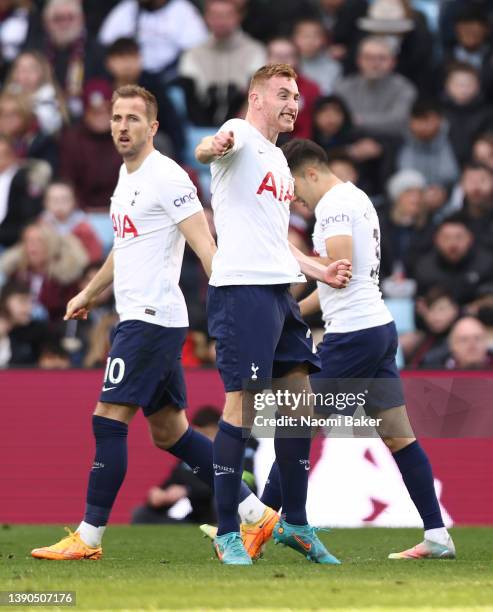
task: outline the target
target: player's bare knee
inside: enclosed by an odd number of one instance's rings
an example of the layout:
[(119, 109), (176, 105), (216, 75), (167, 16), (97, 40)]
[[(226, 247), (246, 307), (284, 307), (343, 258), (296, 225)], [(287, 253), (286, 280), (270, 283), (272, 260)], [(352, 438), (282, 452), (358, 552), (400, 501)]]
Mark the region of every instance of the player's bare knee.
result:
[(149, 426), (153, 442), (156, 447), (165, 450), (171, 447), (184, 435), (188, 428), (188, 421), (183, 410), (179, 410), (169, 406), (148, 418)]
[(381, 438), (392, 454), (404, 448), (413, 442), (415, 438), (386, 437)]
[(119, 404), (114, 404), (103, 402), (97, 402), (93, 415), (115, 420), (128, 424), (129, 424), (138, 409), (135, 407)]

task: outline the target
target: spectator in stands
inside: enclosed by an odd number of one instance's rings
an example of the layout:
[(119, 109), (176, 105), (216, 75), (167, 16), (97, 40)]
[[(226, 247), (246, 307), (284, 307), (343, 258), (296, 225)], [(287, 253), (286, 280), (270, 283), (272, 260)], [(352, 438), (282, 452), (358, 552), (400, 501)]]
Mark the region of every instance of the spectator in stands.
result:
[(443, 220), (435, 232), (433, 249), (415, 262), (413, 276), (418, 284), (418, 295), (423, 296), (434, 286), (439, 286), (448, 291), (461, 306), (474, 301), (482, 290), (493, 282), (493, 255), (476, 242), (475, 237), (468, 227), (466, 220), (459, 213)]
[(43, 203), (44, 211), (41, 217), (41, 221), (51, 226), (58, 234), (63, 235), (71, 234), (77, 237), (86, 250), (90, 263), (97, 263), (101, 261), (103, 256), (102, 245), (96, 233), (90, 224), (87, 215), (78, 207), (73, 187), (67, 182), (58, 180), (51, 183), (46, 190)]
[[(106, 49), (106, 68), (112, 79), (114, 90), (125, 85), (135, 84), (144, 87), (154, 94), (158, 103), (158, 112), (159, 132), (155, 140), (155, 145), (160, 151), (173, 157), (177, 160), (181, 161), (185, 144), (184, 126), (166, 92), (156, 75), (143, 71), (141, 52), (136, 41), (131, 38), (119, 38)], [(160, 141), (165, 138), (165, 143)]]
[(5, 70), (17, 56), (27, 36), (29, 27), (29, 12), (27, 8), (22, 6), (18, 0), (1, 0), (0, 5), (0, 73), (2, 82), (5, 75)]
[(205, 126), (219, 126), (228, 119), (236, 115), (245, 99), (251, 77), (256, 70), (266, 63), (266, 48), (241, 30), (241, 14), (232, 0), (206, 0), (204, 16), (210, 34), (207, 41), (184, 52), (179, 62), (178, 71), (181, 83), (185, 91), (189, 118), (194, 124)]
[(480, 134), (475, 140), (472, 147), (472, 161), (489, 168), (493, 173), (493, 131), (489, 131), (482, 134)]
[(365, 39), (360, 43), (357, 59), (359, 73), (342, 79), (336, 84), (335, 92), (342, 97), (350, 109), (355, 125), (366, 129), (375, 134), (400, 135), (404, 132), (411, 106), (416, 96), (415, 87), (404, 77), (394, 72), (396, 57), (395, 46), (385, 37), (370, 37)]
[(427, 212), (424, 200), (425, 179), (421, 173), (411, 169), (399, 171), (390, 178), (387, 184), (387, 192), (389, 205), (378, 209), (380, 221), (381, 235), (381, 261), (380, 276), (384, 278), (397, 274), (408, 275), (411, 262), (432, 246), (432, 236), (429, 226), (427, 228)]
[(381, 136), (374, 137), (363, 128), (354, 127), (349, 110), (344, 100), (340, 96), (333, 95), (319, 98), (315, 104), (314, 115), (314, 140), (330, 154), (334, 150), (348, 156), (356, 166), (361, 188), (372, 195), (379, 194), (391, 171), (394, 161), (393, 154), (395, 150), (395, 143), (392, 138)]
[(239, 10), (242, 17), (242, 29), (254, 38), (266, 43), (274, 37), (283, 36), (288, 36), (291, 32), (294, 24), (300, 19), (307, 16), (317, 16), (318, 12), (316, 4), (311, 0), (284, 0), (280, 2), (260, 0), (232, 0)]
[(77, 293), (77, 282), (89, 260), (84, 248), (78, 239), (70, 234), (61, 236), (48, 226), (43, 224), (30, 224), (24, 230), (21, 242), (5, 251), (0, 257), (0, 271), (7, 279), (27, 283), (30, 288), (36, 310), (40, 315), (42, 314), (52, 322), (60, 322), (64, 314), (67, 301)]
[(60, 176), (74, 186), (77, 200), (84, 211), (108, 211), (112, 194), (117, 181), (121, 160), (114, 147), (110, 131), (111, 105), (112, 88), (109, 82), (101, 79), (93, 79), (87, 83), (84, 89), (84, 114), (81, 122), (66, 129), (62, 136), (60, 146)]
[(176, 76), (176, 64), (182, 52), (205, 42), (207, 35), (207, 30), (201, 15), (195, 6), (188, 0), (122, 0), (110, 13), (105, 20), (99, 33), (99, 40), (105, 47), (122, 37), (133, 37), (137, 39), (142, 52), (144, 70), (160, 75), (163, 80), (168, 80)]
[(434, 89), (434, 41), (425, 17), (422, 13), (412, 8), (410, 0), (374, 0), (368, 10), (368, 15), (358, 20), (358, 24), (363, 32), (386, 37), (394, 41), (396, 52), (396, 71), (414, 83), (420, 92), (425, 92), (429, 95)]
[(64, 123), (68, 122), (68, 113), (62, 93), (52, 74), (51, 67), (45, 56), (36, 51), (25, 51), (18, 56), (14, 62), (5, 83), (5, 90), (11, 93), (28, 96), (41, 130), (48, 135), (59, 131)]
[(3, 366), (33, 366), (37, 363), (43, 346), (49, 338), (49, 331), (46, 323), (38, 320), (33, 320), (33, 302), (29, 285), (13, 281), (4, 286), (0, 295), (0, 324), (2, 328), (0, 332), (3, 355)]
[(346, 71), (353, 68), (354, 48), (360, 36), (357, 21), (366, 14), (368, 4), (368, 0), (320, 0), (320, 7), (323, 24), (329, 35), (330, 45), (330, 54), (335, 59), (343, 62)]
[(468, 2), (457, 11), (454, 25), (456, 44), (445, 54), (445, 66), (454, 61), (468, 63), (482, 74), (482, 83), (488, 90), (488, 94), (491, 98), (491, 89), (493, 73), (491, 35), (491, 30), (486, 7), (478, 3)]
[(23, 166), (16, 156), (13, 146), (8, 138), (0, 134), (0, 249), (11, 246), (20, 239), (21, 233), (26, 224), (35, 219), (41, 211), (41, 186), (37, 184), (33, 175), (33, 165), (27, 165)]
[(47, 0), (43, 10), (43, 28), (41, 32), (33, 32), (26, 44), (27, 49), (37, 49), (45, 55), (53, 69), (56, 80), (61, 86), (71, 117), (78, 118), (82, 113), (82, 95), (84, 82), (91, 78), (103, 75), (104, 66), (102, 48), (89, 34), (86, 30), (84, 16), (80, 0)]
[(475, 235), (478, 241), (491, 250), (493, 250), (493, 172), (487, 167), (474, 162), (466, 165), (463, 170), (461, 180), (454, 190), (447, 209), (451, 211), (460, 210), (469, 227)]
[(71, 363), (70, 355), (60, 342), (57, 342), (52, 340), (43, 345), (37, 364), (40, 369), (49, 370), (65, 370), (70, 368), (72, 364)]
[(477, 69), (466, 63), (456, 63), (449, 66), (445, 86), (445, 97), (443, 107), (444, 115), (450, 125), (449, 138), (458, 162), (462, 165), (469, 160), (474, 139), (479, 133), (483, 132), (488, 128), (493, 128), (493, 111), (484, 99), (480, 89), (480, 78)]
[(467, 316), (458, 320), (453, 327), (449, 335), (448, 341), (449, 353), (444, 358), (434, 361), (430, 359), (426, 359), (424, 363), (427, 367), (454, 370), (476, 370), (491, 369), (493, 366), (493, 357), (488, 351), (486, 328), (476, 317)]
[[(136, 508), (132, 514), (132, 524), (159, 524), (183, 522), (188, 523), (214, 523), (216, 519), (213, 491), (198, 478), (187, 464), (182, 462), (177, 464), (171, 473), (161, 485), (151, 487), (147, 494), (146, 505)], [(213, 440), (217, 432), (220, 413), (215, 407), (206, 405), (199, 408), (191, 421), (192, 428)]]
[(431, 362), (442, 360), (448, 351), (447, 338), (451, 328), (459, 316), (460, 312), (459, 306), (448, 292), (438, 287), (434, 287), (423, 298), (419, 298), (416, 303), (416, 311), (420, 319), (421, 329), (399, 336), (399, 343), (406, 359), (406, 367), (413, 368), (419, 368)]
[(30, 158), (47, 161), (53, 171), (56, 171), (58, 164), (58, 153), (57, 144), (51, 135), (45, 134), (41, 131), (28, 96), (5, 92), (0, 95), (0, 133), (8, 136), (11, 140), (17, 155), (21, 160)]
[(336, 60), (332, 58), (329, 52), (327, 37), (322, 21), (320, 19), (312, 17), (305, 17), (298, 21), (294, 26), (292, 38), (299, 52), (300, 58), (299, 64), (300, 70), (304, 75), (317, 83), (322, 93), (326, 95), (333, 93), (335, 83), (342, 73), (342, 68), (340, 63)]
[(105, 0), (102, 3), (101, 0), (82, 0), (82, 3), (88, 32), (98, 32), (104, 20), (112, 10), (121, 0)]
[(418, 99), (412, 106), (408, 132), (397, 157), (397, 168), (402, 169), (412, 168), (419, 172), (426, 178), (427, 188), (425, 198), (428, 209), (433, 212), (439, 210), (447, 200), (451, 188), (459, 176), (459, 169), (448, 134), (449, 129), (439, 102), (432, 100)]
[(328, 167), (339, 179), (345, 182), (349, 181), (355, 185), (359, 185), (360, 181), (358, 170), (356, 165), (352, 159), (346, 154), (335, 151), (334, 153), (328, 155), (329, 160)]
[(313, 138), (313, 115), (315, 103), (320, 96), (320, 90), (317, 83), (306, 77), (300, 69), (299, 60), (299, 54), (296, 46), (292, 40), (286, 37), (278, 37), (269, 41), (267, 48), (267, 63), (284, 63), (293, 66), (298, 75), (297, 82), (299, 93), (300, 94), (298, 115), (292, 135), (293, 138)]

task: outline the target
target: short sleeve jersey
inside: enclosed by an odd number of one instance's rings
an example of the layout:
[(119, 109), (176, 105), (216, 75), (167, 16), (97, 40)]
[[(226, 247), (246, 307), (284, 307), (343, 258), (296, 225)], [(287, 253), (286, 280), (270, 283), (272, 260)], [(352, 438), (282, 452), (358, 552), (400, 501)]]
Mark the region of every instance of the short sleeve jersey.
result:
[(140, 320), (168, 327), (188, 327), (188, 316), (185, 301), (179, 286), (185, 240), (178, 227), (179, 223), (202, 209), (196, 190), (187, 173), (174, 162), (157, 151), (153, 151), (136, 171), (128, 173), (124, 163), (121, 168), (117, 185), (111, 200), (110, 214), (114, 232), (114, 288), (117, 311), (121, 320)]
[(392, 321), (392, 317), (383, 300), (379, 287), (380, 249), (380, 228), (377, 214), (372, 203), (365, 193), (349, 182), (337, 184), (322, 197), (315, 210), (316, 221), (313, 236), (314, 247), (319, 256), (327, 257), (326, 240), (336, 236), (352, 236), (352, 279), (346, 289), (334, 289), (323, 283), (318, 283), (318, 287), (324, 325), (328, 333), (350, 332), (386, 324)]
[(212, 205), (217, 236), (218, 250), (213, 260), (210, 284), (214, 286), (235, 285), (261, 285), (306, 282), (299, 265), (289, 249), (288, 236), (290, 204), (294, 194), (294, 183), (285, 157), (281, 150), (268, 140), (253, 126), (245, 120), (233, 119), (224, 124), (219, 130), (234, 133), (234, 147), (228, 153), (211, 164), (212, 182)]

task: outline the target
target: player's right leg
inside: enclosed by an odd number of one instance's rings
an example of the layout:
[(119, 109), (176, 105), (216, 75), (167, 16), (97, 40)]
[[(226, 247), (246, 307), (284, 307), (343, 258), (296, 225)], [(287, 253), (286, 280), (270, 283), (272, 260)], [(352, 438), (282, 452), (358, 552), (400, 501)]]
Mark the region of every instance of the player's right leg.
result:
[[(101, 394), (93, 418), (93, 430), (96, 442), (96, 454), (89, 480), (84, 518), (76, 532), (52, 547), (36, 549), (31, 554), (37, 558), (59, 559), (99, 558), (101, 554), (101, 540), (113, 505), (127, 470), (127, 444), (128, 424), (140, 406), (148, 405), (160, 383), (163, 367), (170, 358), (167, 341), (168, 331), (165, 327), (135, 320), (121, 322), (113, 331), (111, 339), (112, 343), (104, 376)], [(187, 328), (177, 328), (172, 332), (185, 338)]]
[(127, 467), (127, 439), (128, 425), (138, 408), (134, 407), (98, 402), (92, 421), (96, 447), (96, 452), (88, 483), (85, 514), (77, 530), (52, 546), (37, 548), (32, 551), (32, 556), (39, 559), (60, 560), (99, 559), (102, 555), (101, 541), (115, 500), (125, 476)]
[(274, 298), (272, 288), (267, 286), (230, 286), (226, 287), (209, 287), (208, 298), (208, 311), (209, 333), (216, 341), (216, 361), (226, 392), (225, 408), (213, 446), (214, 482), (216, 503), (218, 514), (218, 532), (215, 540), (218, 556), (226, 563), (228, 547), (241, 543), (239, 526), (237, 518), (244, 452), (249, 426), (254, 414), (248, 414), (253, 404), (253, 387), (263, 390), (262, 381), (270, 381), (275, 348), (282, 329), (282, 325)]

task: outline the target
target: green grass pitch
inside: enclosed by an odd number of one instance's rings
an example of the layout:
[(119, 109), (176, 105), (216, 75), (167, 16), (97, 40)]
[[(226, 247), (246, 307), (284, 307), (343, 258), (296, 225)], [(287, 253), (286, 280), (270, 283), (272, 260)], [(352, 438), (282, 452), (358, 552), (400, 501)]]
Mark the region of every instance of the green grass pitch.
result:
[(447, 611), (472, 610), (493, 611), (493, 528), (457, 528), (452, 530), (459, 557), (456, 561), (391, 561), (386, 559), (387, 554), (417, 543), (423, 533), (416, 529), (342, 529), (320, 534), (329, 549), (344, 562), (342, 566), (322, 566), (310, 563), (293, 550), (269, 543), (263, 558), (252, 567), (223, 567), (213, 556), (210, 543), (202, 538), (197, 528), (187, 526), (139, 527), (111, 526), (105, 535), (103, 560), (97, 561), (43, 561), (32, 559), (29, 554), (31, 548), (52, 544), (64, 535), (58, 526), (3, 526), (0, 530), (0, 590), (27, 591), (65, 590), (76, 591), (77, 604), (75, 609), (96, 610), (151, 610), (174, 609), (188, 610), (247, 609), (282, 610), (324, 609), (337, 610), (438, 610)]

